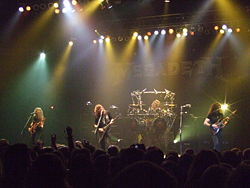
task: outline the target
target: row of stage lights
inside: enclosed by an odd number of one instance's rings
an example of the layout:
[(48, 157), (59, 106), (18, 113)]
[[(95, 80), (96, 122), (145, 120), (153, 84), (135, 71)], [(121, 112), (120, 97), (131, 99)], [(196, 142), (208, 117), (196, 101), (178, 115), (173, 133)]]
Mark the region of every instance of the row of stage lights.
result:
[[(139, 41), (144, 39), (145, 41), (149, 40), (150, 37), (154, 35), (154, 36), (163, 35), (163, 36), (169, 34), (169, 35), (173, 35), (175, 34), (177, 38), (186, 37), (189, 35), (193, 36), (197, 33), (194, 31), (189, 31), (188, 28), (184, 28), (180, 31), (181, 30), (176, 30), (172, 28), (171, 28), (167, 30), (163, 29), (161, 31), (157, 30), (156, 30), (152, 33), (153, 32), (148, 32), (144, 35), (139, 34), (138, 32), (134, 32), (132, 36), (132, 39), (137, 40), (135, 39), (139, 40)], [(230, 33), (235, 32), (239, 33), (241, 31), (239, 27), (235, 29), (230, 28), (226, 25), (222, 25), (221, 27), (217, 25), (213, 27), (215, 31), (220, 33), (221, 34), (227, 34), (225, 33), (232, 34)], [(100, 35), (98, 40), (93, 40), (94, 45), (95, 44), (100, 43), (104, 43), (104, 42), (108, 43), (111, 41), (111, 37), (109, 36), (105, 37), (102, 35)], [(119, 38), (118, 37), (118, 41), (121, 41), (123, 40), (119, 40)]]
[[(69, 11), (74, 12), (76, 11), (76, 6), (79, 4), (77, 0), (64, 0), (62, 4), (63, 4), (63, 8), (58, 2), (50, 3), (48, 5), (44, 4), (39, 4), (41, 5), (36, 4), (32, 6), (28, 5), (19, 7), (19, 12), (23, 13), (24, 11), (29, 12), (33, 10), (37, 11), (41, 9), (41, 10), (45, 10), (45, 9), (53, 7), (56, 14), (59, 14), (60, 12), (64, 13), (71, 12)], [(99, 0), (100, 4), (101, 4), (106, 0)], [(82, 11), (82, 9), (79, 10)]]

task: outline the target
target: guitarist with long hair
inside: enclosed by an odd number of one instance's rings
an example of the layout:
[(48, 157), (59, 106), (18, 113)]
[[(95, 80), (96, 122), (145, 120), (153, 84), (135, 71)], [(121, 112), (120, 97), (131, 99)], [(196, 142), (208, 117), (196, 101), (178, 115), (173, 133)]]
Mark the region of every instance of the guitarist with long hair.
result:
[(111, 139), (110, 130), (109, 132), (110, 125), (112, 125), (114, 121), (114, 120), (111, 115), (101, 104), (97, 104), (94, 109), (95, 123), (94, 128), (95, 126), (95, 134), (99, 135), (98, 136), (98, 140), (101, 149), (105, 150), (107, 146), (107, 143), (108, 139)]
[(225, 117), (224, 116), (221, 108), (221, 104), (217, 102), (212, 104), (209, 110), (207, 118), (204, 121), (204, 125), (209, 127), (212, 135), (213, 146), (214, 145), (213, 149), (220, 152), (221, 151), (222, 141), (222, 128), (223, 128), (228, 124), (230, 117), (231, 116), (235, 114), (237, 110), (234, 110), (229, 116)]
[(36, 144), (36, 141), (41, 139), (41, 136), (42, 130), (44, 126), (45, 119), (43, 111), (40, 107), (36, 107), (32, 113), (31, 114), (33, 119), (28, 130), (30, 133), (32, 137), (32, 143), (33, 145)]
[(220, 103), (216, 102), (217, 103), (213, 103), (210, 107), (207, 117), (204, 122), (204, 125), (209, 127), (211, 131), (213, 144), (213, 149), (220, 152), (221, 151), (222, 141), (222, 132), (221, 127), (226, 125), (228, 122), (228, 118), (224, 118)]

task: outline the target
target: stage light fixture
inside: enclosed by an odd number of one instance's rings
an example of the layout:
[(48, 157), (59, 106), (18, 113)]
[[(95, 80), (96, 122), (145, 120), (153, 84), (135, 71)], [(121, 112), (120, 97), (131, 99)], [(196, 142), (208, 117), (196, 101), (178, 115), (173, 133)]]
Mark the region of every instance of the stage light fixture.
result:
[(233, 31), (232, 28), (229, 28), (228, 31), (230, 33), (234, 32)]
[(194, 36), (196, 34), (194, 33), (196, 32), (192, 31), (191, 30), (190, 35)]
[(41, 3), (43, 4), (39, 4), (41, 5), (39, 6), (41, 10), (43, 10), (47, 9), (47, 5), (45, 3)]
[(40, 55), (40, 59), (44, 60), (46, 58), (46, 54), (43, 52), (41, 52)]
[(183, 28), (183, 33), (188, 33), (188, 29), (187, 28)]
[(158, 35), (159, 33), (160, 32), (156, 30), (155, 32), (154, 30), (154, 35)]
[(102, 44), (103, 43), (103, 39), (99, 39), (99, 43)]
[(106, 38), (102, 35), (101, 34), (100, 39), (104, 40)]
[(53, 4), (54, 8), (59, 8), (59, 4), (56, 2)]
[(31, 7), (30, 6), (26, 6), (26, 11), (31, 11)]
[(142, 36), (140, 34), (137, 38), (138, 40), (142, 40)]
[(223, 104), (221, 104), (221, 110), (224, 111), (228, 110), (229, 105), (225, 103)]
[(68, 9), (64, 7), (62, 10), (62, 14), (63, 12), (64, 14), (68, 12)]
[(179, 34), (178, 32), (176, 35), (177, 38), (180, 38), (181, 36), (180, 32)]
[(225, 30), (221, 29), (220, 28), (220, 33), (223, 34), (225, 33)]
[(188, 37), (188, 33), (187, 32), (183, 32), (182, 36), (186, 37), (187, 35)]
[(124, 40), (122, 36), (118, 36), (117, 40), (120, 42), (122, 42)]
[(226, 30), (227, 29), (227, 25), (224, 24), (222, 27), (223, 30)]
[(96, 44), (98, 42), (95, 40), (93, 40), (93, 43)]
[(147, 32), (147, 35), (150, 36), (153, 34), (151, 32)]
[(214, 30), (218, 31), (219, 30), (219, 26), (215, 25), (217, 26), (214, 26)]
[(134, 32), (133, 35), (133, 37), (137, 37), (138, 36), (138, 32)]
[(55, 11), (55, 14), (59, 14), (60, 13), (60, 9), (55, 9), (54, 13)]
[(148, 40), (149, 39), (148, 35), (145, 35), (144, 38), (144, 40)]
[(162, 30), (161, 31), (161, 35), (166, 35), (166, 30), (164, 29)]
[(111, 37), (107, 37), (105, 40), (105, 42), (109, 43), (111, 41), (110, 38)]
[(72, 2), (72, 5), (76, 6), (78, 3), (76, 0), (72, 0), (71, 4)]
[(241, 31), (240, 28), (236, 28), (236, 32), (239, 33)]
[(19, 7), (18, 11), (19, 9), (19, 12), (24, 12), (24, 8), (23, 7)]
[(69, 46), (73, 46), (74, 42), (73, 44), (73, 41), (69, 41), (68, 45), (69, 43)]
[(174, 29), (170, 28), (169, 30), (169, 34), (173, 34), (174, 33)]

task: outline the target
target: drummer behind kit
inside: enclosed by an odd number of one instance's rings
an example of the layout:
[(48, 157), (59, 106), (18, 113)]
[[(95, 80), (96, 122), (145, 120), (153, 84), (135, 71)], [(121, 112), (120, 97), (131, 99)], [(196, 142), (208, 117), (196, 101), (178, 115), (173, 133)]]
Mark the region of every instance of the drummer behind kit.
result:
[[(142, 134), (139, 134), (139, 136), (142, 136), (142, 142), (146, 142), (146, 144), (153, 145), (157, 146), (165, 150), (170, 138), (169, 134), (174, 123), (176, 116), (175, 110), (176, 106), (174, 102), (175, 93), (172, 92), (165, 89), (164, 91), (158, 91), (154, 89), (153, 91), (148, 91), (145, 89), (141, 91), (136, 90), (131, 93), (132, 101), (133, 103), (128, 105), (128, 117), (137, 121), (140, 126), (144, 127), (144, 130)], [(147, 95), (152, 94), (159, 96), (160, 95), (164, 95), (163, 102), (158, 99), (153, 100), (149, 108), (146, 108), (146, 104), (143, 103), (142, 99), (142, 95)]]

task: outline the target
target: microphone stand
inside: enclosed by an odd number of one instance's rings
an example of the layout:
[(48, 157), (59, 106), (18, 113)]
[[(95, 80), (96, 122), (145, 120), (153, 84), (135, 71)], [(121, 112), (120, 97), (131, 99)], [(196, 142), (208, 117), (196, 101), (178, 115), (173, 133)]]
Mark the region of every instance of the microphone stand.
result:
[(182, 155), (183, 151), (182, 152), (183, 148), (182, 150), (183, 146), (182, 143), (182, 131), (183, 117), (183, 106), (181, 106), (180, 111), (180, 117), (179, 132), (179, 140), (180, 138), (179, 143), (180, 155)]
[(25, 130), (28, 125), (28, 124), (31, 119), (33, 115), (34, 114), (30, 114), (21, 132), (21, 135), (23, 135), (24, 130)]

